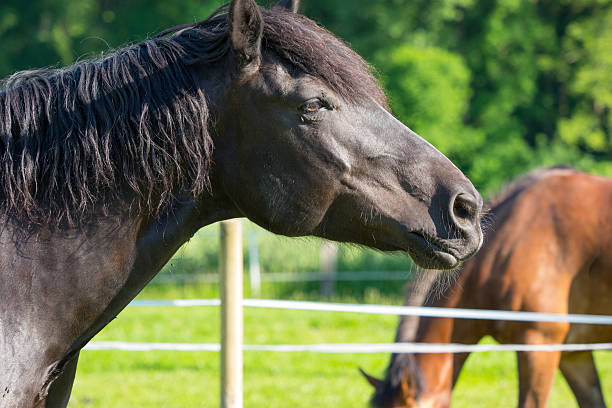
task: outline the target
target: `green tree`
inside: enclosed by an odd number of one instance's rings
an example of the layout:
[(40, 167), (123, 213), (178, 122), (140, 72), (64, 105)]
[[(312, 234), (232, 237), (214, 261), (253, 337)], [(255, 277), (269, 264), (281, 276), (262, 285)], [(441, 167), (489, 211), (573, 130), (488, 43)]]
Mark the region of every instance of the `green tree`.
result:
[(204, 19), (216, 8), (223, 4), (223, 0), (183, 0), (179, 8), (174, 2), (155, 0), (132, 0), (128, 1), (108, 0), (32, 0), (27, 2), (12, 0), (5, 0), (0, 3), (0, 47), (3, 51), (3, 57), (0, 61), (0, 77), (4, 77), (20, 70), (52, 66), (62, 66), (87, 58), (91, 58), (118, 47), (145, 39), (170, 26)]
[[(611, 1), (607, 0), (429, 0), (375, 2), (354, 0), (350, 7), (341, 7), (335, 2), (314, 0), (307, 3), (307, 13), (340, 34), (380, 69), (395, 111), (404, 121), (450, 156), (483, 191), (492, 192), (504, 181), (533, 167), (564, 162), (591, 171), (612, 174), (610, 122), (612, 31)], [(469, 84), (460, 81), (462, 70), (467, 69)]]

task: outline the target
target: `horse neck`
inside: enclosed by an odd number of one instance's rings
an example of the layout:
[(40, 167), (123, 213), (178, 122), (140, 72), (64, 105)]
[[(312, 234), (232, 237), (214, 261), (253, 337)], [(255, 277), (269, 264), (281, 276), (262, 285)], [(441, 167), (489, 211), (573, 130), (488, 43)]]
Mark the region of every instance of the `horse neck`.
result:
[[(410, 375), (420, 383), (418, 397), (420, 402), (434, 403), (439, 402), (450, 396), (453, 376), (452, 371), (452, 354), (415, 354), (401, 353), (392, 355), (385, 381), (391, 381), (390, 376), (397, 375), (397, 366), (402, 370), (401, 375)], [(445, 294), (440, 294), (440, 281), (445, 279), (445, 271), (424, 271), (418, 276), (406, 284), (404, 302), (405, 306), (421, 306), (454, 307), (460, 299), (460, 291), (454, 291), (447, 289)], [(420, 342), (447, 343), (451, 340), (453, 328), (453, 319), (437, 318), (420, 318), (416, 316), (402, 316), (396, 334), (395, 342)]]
[[(419, 276), (406, 284), (405, 292), (404, 305), (409, 306), (451, 307), (457, 307), (462, 298), (462, 289), (463, 283), (468, 274), (463, 270), (457, 282), (453, 283), (448, 288), (444, 288), (447, 272), (432, 270), (424, 272)], [(420, 318), (417, 316), (402, 316), (396, 334), (395, 342), (405, 342), (422, 341), (423, 336), (427, 337), (439, 335), (439, 339), (435, 342), (441, 342), (450, 341), (450, 332), (446, 330), (436, 334), (434, 330), (430, 330), (429, 326), (439, 320), (446, 326), (450, 324), (444, 319)]]
[(175, 252), (201, 228), (212, 223), (225, 219), (241, 216), (233, 206), (226, 200), (221, 198), (222, 194), (215, 192), (196, 199), (177, 199), (169, 210), (162, 215), (143, 223), (140, 229), (137, 245), (138, 256), (134, 265), (133, 269), (137, 270), (150, 271), (154, 276)]

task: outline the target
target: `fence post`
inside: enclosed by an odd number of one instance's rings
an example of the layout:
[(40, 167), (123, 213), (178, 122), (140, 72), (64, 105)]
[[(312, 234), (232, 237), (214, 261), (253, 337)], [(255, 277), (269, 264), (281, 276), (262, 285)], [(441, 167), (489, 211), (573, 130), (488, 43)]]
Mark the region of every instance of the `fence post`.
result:
[(255, 297), (259, 297), (261, 292), (261, 274), (259, 260), (258, 239), (258, 235), (256, 230), (251, 230), (248, 236), (249, 258), (249, 274), (251, 290), (251, 296)]
[(221, 222), (220, 229), (220, 256), (219, 261), (220, 273), (221, 325), (221, 408), (242, 408), (243, 404), (242, 384), (243, 380), (242, 361), (243, 326), (242, 303), (243, 290), (242, 285), (243, 264), (242, 249), (242, 229), (240, 220), (236, 219)]
[(325, 240), (321, 242), (320, 253), (320, 268), (322, 276), (320, 292), (323, 297), (329, 298), (334, 294), (336, 285), (337, 273), (338, 243), (331, 241)]

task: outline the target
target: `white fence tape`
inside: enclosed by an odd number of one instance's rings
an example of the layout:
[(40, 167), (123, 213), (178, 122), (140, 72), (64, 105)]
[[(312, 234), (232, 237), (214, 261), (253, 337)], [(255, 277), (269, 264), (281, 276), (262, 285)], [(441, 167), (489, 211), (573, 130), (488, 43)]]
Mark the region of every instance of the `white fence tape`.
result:
[(145, 307), (158, 306), (170, 306), (183, 307), (206, 306), (220, 306), (220, 299), (179, 299), (175, 300), (135, 300), (130, 302), (128, 306), (141, 306)]
[[(258, 264), (255, 262), (249, 265), (249, 270), (251, 285), (253, 281), (259, 279), (259, 283), (298, 282), (318, 282), (326, 279), (325, 274), (318, 272), (257, 272)], [(335, 274), (333, 279), (337, 281), (407, 281), (411, 275), (410, 271), (342, 271)], [(200, 283), (217, 283), (219, 280), (219, 273), (210, 273), (188, 274), (161, 274), (155, 277), (151, 284), (177, 284)]]
[(209, 351), (220, 352), (220, 345), (216, 343), (207, 344), (205, 343), (200, 344), (188, 343), (149, 343), (129, 342), (107, 341), (95, 341), (87, 344), (83, 349), (86, 350), (110, 350), (133, 351)]
[[(374, 272), (365, 271), (361, 272), (336, 272), (332, 279), (336, 281), (405, 281), (409, 279), (410, 275), (410, 271), (386, 271)], [(322, 281), (330, 278), (323, 273), (319, 272), (302, 272), (298, 273), (284, 272), (268, 272), (260, 274), (262, 282), (313, 282)]]
[[(362, 313), (373, 314), (454, 318), (536, 322), (567, 322), (577, 324), (589, 324), (612, 325), (612, 316), (580, 314), (563, 314), (490, 310), (425, 307), (351, 304), (318, 302), (278, 300), (254, 299), (244, 299), (243, 306), (247, 307), (299, 310)], [(219, 299), (193, 299), (191, 300), (140, 300), (131, 302), (130, 306), (178, 306), (182, 307), (197, 306), (219, 306)]]
[[(612, 350), (612, 343), (570, 344), (482, 344), (470, 345), (466, 344), (410, 343), (376, 343), (370, 344), (337, 343), (329, 344), (289, 345), (282, 344), (274, 345), (244, 345), (242, 350), (249, 351), (272, 352), (303, 352), (326, 353), (449, 353), (508, 351), (542, 351), (546, 352), (561, 351)], [(176, 343), (137, 343), (103, 341), (90, 343), (83, 349), (88, 350), (161, 351), (211, 351), (218, 352), (220, 348), (219, 344)]]
[[(575, 314), (559, 314), (470, 309), (460, 309), (425, 307), (351, 304), (298, 301), (253, 299), (243, 299), (243, 307), (297, 310), (343, 312), (394, 315), (461, 318), (466, 319), (482, 319), (516, 321), (567, 322), (571, 323), (612, 325), (612, 316)], [(451, 353), (505, 351), (563, 351), (612, 350), (612, 343), (572, 344), (475, 344), (393, 343), (376, 343), (374, 344), (322, 344), (300, 345), (244, 345), (243, 350), (248, 351), (342, 353)], [(162, 350), (171, 351), (219, 351), (219, 344), (174, 343), (91, 342), (84, 348), (88, 350), (111, 350), (144, 351)], [(138, 300), (130, 302), (130, 306), (175, 306), (179, 307), (220, 306), (220, 299), (181, 299), (177, 300)]]

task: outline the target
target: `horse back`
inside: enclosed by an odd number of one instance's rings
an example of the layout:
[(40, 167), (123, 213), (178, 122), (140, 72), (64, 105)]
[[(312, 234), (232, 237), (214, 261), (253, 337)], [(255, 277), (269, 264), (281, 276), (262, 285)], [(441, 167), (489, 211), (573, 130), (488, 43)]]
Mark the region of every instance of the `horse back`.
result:
[[(612, 179), (565, 169), (549, 169), (527, 176), (516, 184), (519, 188), (509, 193), (490, 210), (491, 226), (481, 250), (475, 257), (465, 263), (459, 282), (452, 290), (460, 292), (460, 296), (454, 295), (440, 301), (448, 306), (458, 307), (560, 313), (581, 313), (612, 314), (612, 242), (611, 217), (612, 199)], [(575, 341), (587, 341), (586, 336), (610, 339), (612, 335), (608, 328), (574, 325), (571, 331), (581, 338)], [(507, 336), (509, 326), (521, 325), (517, 323), (489, 322), (490, 331), (499, 333), (499, 337)]]

